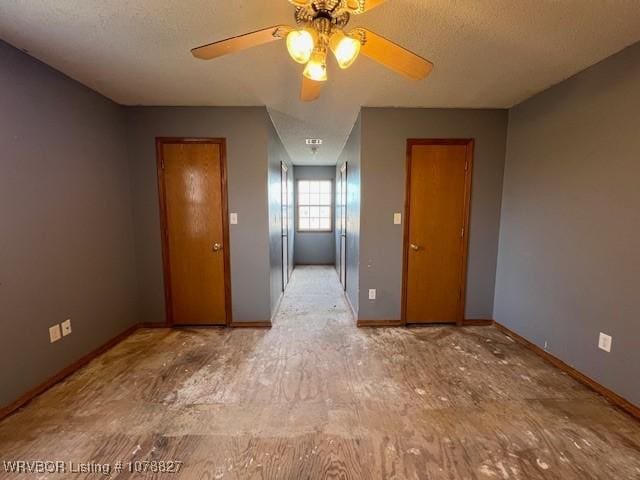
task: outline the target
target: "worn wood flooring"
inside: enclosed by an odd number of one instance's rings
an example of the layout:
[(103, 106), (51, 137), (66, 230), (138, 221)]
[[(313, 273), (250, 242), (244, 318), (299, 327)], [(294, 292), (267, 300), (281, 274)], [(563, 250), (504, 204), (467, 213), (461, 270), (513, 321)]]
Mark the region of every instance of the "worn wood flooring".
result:
[[(0, 423), (0, 461), (31, 460), (61, 460), (74, 463), (93, 462), (114, 465), (118, 462), (174, 460), (184, 462), (179, 473), (131, 475), (126, 469), (110, 478), (267, 479), (581, 479), (640, 479), (640, 423), (492, 327), (357, 329), (341, 294), (335, 273), (330, 267), (297, 268), (272, 329), (213, 329), (141, 330)], [(105, 478), (103, 474), (79, 473), (29, 475), (5, 473), (0, 463), (0, 478)]]

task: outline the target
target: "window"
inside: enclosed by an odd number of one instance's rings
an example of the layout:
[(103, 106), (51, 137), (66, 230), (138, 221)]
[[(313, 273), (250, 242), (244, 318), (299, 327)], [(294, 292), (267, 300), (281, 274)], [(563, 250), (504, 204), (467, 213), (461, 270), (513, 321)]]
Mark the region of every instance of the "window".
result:
[(328, 232), (332, 231), (332, 192), (333, 180), (327, 180), (314, 181), (308, 180), (299, 180), (297, 184), (298, 196), (297, 194), (298, 224), (298, 230), (312, 232)]

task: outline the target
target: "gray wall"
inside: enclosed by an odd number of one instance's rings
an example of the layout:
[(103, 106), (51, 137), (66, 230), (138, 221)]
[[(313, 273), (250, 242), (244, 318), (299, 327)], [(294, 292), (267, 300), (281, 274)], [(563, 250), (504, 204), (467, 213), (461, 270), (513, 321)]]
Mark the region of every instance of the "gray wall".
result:
[[(0, 196), (0, 328), (3, 342), (0, 351), (0, 408), (137, 322), (135, 300), (135, 268), (129, 173), (125, 143), (124, 114), (122, 108), (56, 71), (0, 41)], [(49, 343), (48, 326), (72, 318), (72, 334), (53, 344)]]
[[(507, 110), (425, 109), (362, 108), (362, 194), (360, 244), (360, 299), (359, 318), (363, 320), (398, 320), (401, 315), (401, 299), (403, 240), (404, 226), (393, 224), (393, 212), (404, 212), (406, 177), (406, 143), (409, 138), (475, 138), (474, 166), (473, 170), (466, 303), (466, 319), (492, 319), (501, 198), (507, 126)], [(368, 291), (371, 287), (377, 289), (377, 300), (368, 300)]]
[(155, 136), (193, 137), (226, 137), (229, 204), (229, 213), (238, 213), (238, 225), (230, 225), (231, 258), (232, 312), (234, 322), (269, 320), (271, 315), (268, 207), (268, 127), (270, 120), (265, 107), (229, 108), (202, 107), (135, 107), (127, 109), (128, 145), (132, 173), (133, 215), (135, 228), (137, 269), (139, 281), (139, 319), (144, 322), (165, 322), (165, 312), (156, 167)]
[[(640, 361), (640, 298), (638, 286), (640, 275), (640, 253), (638, 246), (640, 225), (640, 43), (511, 109), (510, 119), (495, 300), (495, 319), (541, 347), (547, 342), (547, 351), (640, 406), (640, 383), (637, 378)], [(597, 349), (599, 331), (614, 336), (611, 354)]]
[[(335, 255), (334, 232), (297, 232), (296, 236), (295, 257), (295, 265), (333, 265), (335, 262)], [(295, 180), (331, 180), (335, 184), (335, 166), (297, 166), (295, 169)], [(332, 218), (332, 224), (335, 228), (335, 217)], [(297, 210), (296, 212), (296, 225), (297, 223)]]
[[(270, 304), (271, 316), (274, 315), (283, 290), (282, 247), (282, 163), (286, 164), (289, 169), (288, 189), (290, 193), (290, 204), (293, 199), (292, 188), (294, 184), (292, 162), (273, 126), (270, 122), (267, 127), (269, 135), (268, 164), (269, 187), (268, 185), (269, 209), (269, 248), (270, 270)], [(294, 236), (292, 235), (293, 229), (293, 207), (289, 213), (289, 263), (293, 258)]]
[(345, 146), (339, 158), (336, 170), (340, 169), (347, 162), (347, 237), (346, 260), (346, 297), (357, 314), (359, 306), (359, 288), (360, 282), (359, 278), (360, 262), (360, 223), (361, 189), (360, 177), (361, 173), (361, 117), (359, 116), (348, 138)]

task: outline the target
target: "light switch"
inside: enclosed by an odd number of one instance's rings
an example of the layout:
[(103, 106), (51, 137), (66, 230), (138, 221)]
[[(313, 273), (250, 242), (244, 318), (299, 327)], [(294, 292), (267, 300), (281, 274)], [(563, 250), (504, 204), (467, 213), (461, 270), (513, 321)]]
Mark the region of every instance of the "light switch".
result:
[(49, 329), (50, 343), (56, 342), (57, 341), (61, 339), (61, 333), (60, 326), (61, 325), (57, 324), (55, 325), (50, 327)]
[(234, 225), (238, 223), (238, 217), (237, 213), (230, 213), (230, 224)]
[(612, 342), (612, 338), (611, 336), (604, 333), (600, 333), (599, 338), (598, 347), (603, 350), (607, 352), (611, 352)]
[(394, 213), (394, 223), (395, 225), (399, 225), (402, 224), (402, 214), (400, 213)]

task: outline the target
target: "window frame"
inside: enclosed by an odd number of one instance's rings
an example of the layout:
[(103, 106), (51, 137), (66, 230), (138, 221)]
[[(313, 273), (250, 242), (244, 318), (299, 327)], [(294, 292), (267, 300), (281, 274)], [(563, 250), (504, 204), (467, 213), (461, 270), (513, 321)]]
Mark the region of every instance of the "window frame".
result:
[[(334, 221), (334, 211), (335, 201), (334, 196), (335, 192), (334, 185), (334, 179), (328, 179), (324, 178), (318, 179), (313, 179), (301, 178), (295, 180), (295, 190), (296, 194), (295, 203), (295, 215), (296, 233), (307, 233), (311, 234), (318, 233), (322, 234), (333, 233), (335, 228)], [(329, 218), (330, 222), (330, 229), (301, 229), (300, 224), (300, 206), (305, 207), (306, 205), (300, 205), (299, 201), (300, 199), (300, 192), (299, 190), (300, 182), (328, 182), (331, 188), (329, 195), (330, 201), (330, 205), (308, 205), (309, 207), (313, 206), (322, 207), (328, 207), (330, 210), (330, 214)]]

